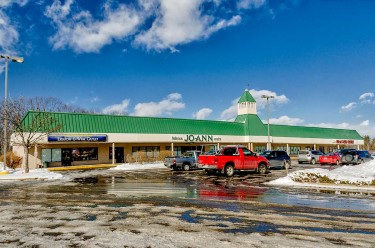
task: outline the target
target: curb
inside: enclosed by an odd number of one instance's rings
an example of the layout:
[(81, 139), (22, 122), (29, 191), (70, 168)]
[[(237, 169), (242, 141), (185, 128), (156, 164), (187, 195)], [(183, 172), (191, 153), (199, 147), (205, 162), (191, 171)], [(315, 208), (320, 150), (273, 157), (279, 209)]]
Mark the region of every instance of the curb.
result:
[(64, 171), (81, 170), (86, 170), (103, 169), (112, 168), (118, 166), (118, 164), (103, 164), (99, 165), (82, 165), (74, 166), (60, 167), (56, 167), (46, 168), (50, 171)]

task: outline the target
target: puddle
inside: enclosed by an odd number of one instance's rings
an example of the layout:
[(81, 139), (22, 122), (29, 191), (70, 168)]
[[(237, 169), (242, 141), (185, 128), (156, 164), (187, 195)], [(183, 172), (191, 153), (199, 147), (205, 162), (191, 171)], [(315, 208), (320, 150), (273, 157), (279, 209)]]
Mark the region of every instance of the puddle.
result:
[(333, 209), (335, 208), (352, 210), (375, 211), (375, 200), (365, 197), (357, 197), (355, 198), (338, 195), (328, 194), (307, 194), (306, 191), (297, 191), (284, 192), (278, 189), (271, 189), (261, 196), (259, 200), (263, 202), (291, 205), (292, 206), (299, 206), (324, 208)]

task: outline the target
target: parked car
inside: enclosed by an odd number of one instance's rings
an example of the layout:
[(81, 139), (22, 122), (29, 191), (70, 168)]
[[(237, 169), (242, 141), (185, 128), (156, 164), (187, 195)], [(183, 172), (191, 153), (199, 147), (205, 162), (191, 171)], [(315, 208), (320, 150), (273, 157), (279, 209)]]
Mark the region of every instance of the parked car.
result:
[(301, 164), (305, 162), (312, 164), (315, 164), (320, 161), (319, 160), (320, 156), (324, 155), (325, 154), (318, 150), (300, 150), (298, 153), (298, 163)]
[(375, 159), (375, 153), (372, 153), (371, 156), (372, 157)]
[(340, 165), (341, 161), (341, 158), (338, 152), (334, 152), (325, 155), (321, 155), (319, 158), (319, 163), (322, 165), (329, 164), (333, 164)]
[(362, 163), (368, 162), (374, 159), (369, 152), (370, 151), (364, 150), (357, 150), (357, 164)]
[(284, 151), (274, 150), (276, 151), (265, 151), (259, 154), (259, 155), (264, 157), (268, 159), (270, 167), (270, 168), (275, 167), (281, 167), (287, 169), (291, 168), (291, 163), (290, 156)]
[(341, 163), (344, 164), (359, 164), (370, 161), (374, 159), (367, 150), (363, 150), (347, 149), (342, 149), (341, 151), (340, 149), (341, 159)]
[(188, 151), (182, 156), (166, 157), (164, 161), (164, 165), (168, 168), (170, 168), (174, 170), (183, 170), (188, 171), (192, 169), (198, 169), (197, 165), (198, 158), (201, 153), (200, 151)]

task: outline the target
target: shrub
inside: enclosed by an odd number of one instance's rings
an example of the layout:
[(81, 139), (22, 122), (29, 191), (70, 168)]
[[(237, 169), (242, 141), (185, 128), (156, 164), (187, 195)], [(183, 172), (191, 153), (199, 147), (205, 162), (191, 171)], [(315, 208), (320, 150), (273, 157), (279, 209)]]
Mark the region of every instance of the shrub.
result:
[[(7, 166), (14, 169), (16, 168), (20, 168), (22, 165), (22, 158), (18, 156), (12, 152), (7, 152), (6, 157)], [(4, 161), (4, 157), (2, 154), (0, 157), (0, 161), (2, 162)]]

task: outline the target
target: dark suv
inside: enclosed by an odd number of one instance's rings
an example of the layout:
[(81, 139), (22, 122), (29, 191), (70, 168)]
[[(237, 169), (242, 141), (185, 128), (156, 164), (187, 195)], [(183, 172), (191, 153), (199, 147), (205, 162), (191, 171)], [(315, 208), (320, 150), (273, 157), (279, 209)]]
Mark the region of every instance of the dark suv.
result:
[(369, 152), (370, 151), (364, 150), (358, 150), (357, 153), (357, 164), (362, 163), (364, 163), (370, 161), (374, 159)]
[(269, 162), (269, 164), (270, 168), (275, 167), (281, 167), (286, 169), (291, 168), (291, 163), (290, 156), (285, 151), (281, 151), (277, 150), (278, 151), (265, 151), (259, 154), (261, 156), (266, 157)]
[(338, 151), (341, 158), (341, 164), (358, 164), (362, 163), (367, 162), (373, 159), (368, 151), (364, 150), (348, 149), (342, 149)]

